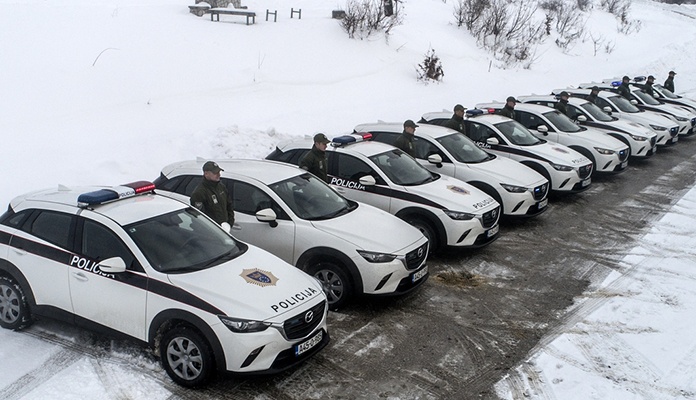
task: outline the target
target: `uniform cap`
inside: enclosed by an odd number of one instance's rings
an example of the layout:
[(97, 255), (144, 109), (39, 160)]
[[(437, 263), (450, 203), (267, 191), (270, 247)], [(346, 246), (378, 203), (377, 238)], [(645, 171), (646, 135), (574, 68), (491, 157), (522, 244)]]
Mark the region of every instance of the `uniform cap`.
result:
[(207, 171), (214, 172), (212, 173), (217, 173), (224, 170), (221, 168), (219, 166), (216, 162), (210, 161), (206, 161), (208, 162), (205, 162), (202, 168), (204, 172)]
[(560, 93), (560, 97), (570, 97), (569, 93), (567, 91), (563, 91)]
[(330, 143), (330, 141), (326, 136), (326, 135), (322, 133), (318, 133), (314, 136), (313, 141), (316, 143), (320, 143), (325, 144)]
[(656, 78), (652, 75), (649, 75), (647, 78), (647, 80), (653, 80)]
[(626, 76), (623, 76), (622, 80), (630, 80), (630, 77)]
[(518, 103), (518, 100), (512, 96), (509, 96), (506, 100), (506, 102), (513, 102)]
[(672, 71), (669, 71), (669, 75), (676, 75), (676, 72)]
[(410, 120), (406, 120), (403, 125), (405, 129), (407, 127), (416, 128), (419, 126), (415, 124), (414, 121)]
[(460, 104), (458, 104), (454, 106), (454, 112), (461, 111), (465, 111), (465, 108)]
[(593, 86), (591, 89), (591, 91), (595, 91), (599, 92), (600, 90), (601, 89), (597, 86)]

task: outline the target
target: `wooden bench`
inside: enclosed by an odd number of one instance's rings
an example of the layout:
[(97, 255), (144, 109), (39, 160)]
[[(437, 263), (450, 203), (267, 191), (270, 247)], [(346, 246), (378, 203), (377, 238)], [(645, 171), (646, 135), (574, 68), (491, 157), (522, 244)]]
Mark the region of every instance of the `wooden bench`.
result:
[(255, 16), (256, 16), (255, 12), (235, 9), (223, 8), (210, 8), (205, 12), (210, 13), (211, 17), (211, 21), (214, 21), (214, 17), (217, 16), (217, 21), (219, 22), (219, 14), (232, 15), (238, 15), (246, 17), (246, 25), (249, 25), (250, 20), (253, 25), (255, 22)]

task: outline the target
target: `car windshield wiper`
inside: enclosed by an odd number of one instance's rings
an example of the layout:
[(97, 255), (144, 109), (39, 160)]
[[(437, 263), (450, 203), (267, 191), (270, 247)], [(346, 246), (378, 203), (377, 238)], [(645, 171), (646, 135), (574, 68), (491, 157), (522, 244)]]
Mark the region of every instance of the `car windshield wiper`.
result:
[(161, 271), (167, 273), (181, 273), (197, 271), (201, 270), (206, 269), (221, 262), (223, 260), (230, 260), (236, 257), (235, 248), (228, 251), (202, 264), (197, 264), (174, 269), (171, 270)]
[(320, 218), (321, 219), (331, 219), (341, 215), (343, 215), (355, 209), (348, 206), (345, 206), (340, 209), (334, 212), (325, 215)]

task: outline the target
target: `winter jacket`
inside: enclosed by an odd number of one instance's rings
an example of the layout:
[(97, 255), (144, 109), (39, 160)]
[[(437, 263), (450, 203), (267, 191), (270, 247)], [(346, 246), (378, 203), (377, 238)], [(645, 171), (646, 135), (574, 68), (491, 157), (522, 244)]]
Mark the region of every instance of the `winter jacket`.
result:
[(327, 157), (325, 151), (320, 151), (314, 144), (312, 148), (302, 159), (299, 164), (299, 167), (306, 170), (326, 182), (328, 182), (327, 165)]
[(226, 222), (233, 226), (234, 223), (234, 215), (233, 202), (228, 193), (226, 186), (221, 182), (217, 182), (204, 179), (194, 190), (190, 198), (190, 204), (205, 214), (219, 224)]
[(460, 132), (464, 132), (464, 128), (463, 124), (464, 118), (457, 115), (455, 113), (451, 118), (451, 119), (445, 122), (444, 126), (451, 129), (456, 130)]
[(556, 103), (554, 107), (554, 108), (559, 111), (563, 114), (567, 116), (568, 114), (567, 106), (568, 102), (568, 101), (561, 100), (557, 102)]
[(673, 77), (668, 77), (665, 81), (663, 85), (663, 87), (673, 93), (675, 92), (674, 83)]
[(514, 108), (509, 106), (506, 104), (500, 111), (500, 115), (513, 119), (515, 119), (515, 115)]
[(618, 91), (620, 95), (628, 100), (632, 99), (631, 98), (631, 91), (627, 83), (623, 83), (618, 87)]
[(402, 150), (408, 154), (415, 158), (415, 150), (413, 140), (414, 135), (408, 133), (404, 131), (396, 140), (394, 143), (394, 146)]

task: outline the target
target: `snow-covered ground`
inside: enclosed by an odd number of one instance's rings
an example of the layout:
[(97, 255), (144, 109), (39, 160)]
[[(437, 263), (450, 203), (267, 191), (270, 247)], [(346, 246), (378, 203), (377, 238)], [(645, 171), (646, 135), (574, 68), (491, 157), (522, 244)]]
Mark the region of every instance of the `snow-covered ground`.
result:
[[(61, 184), (115, 184), (157, 177), (162, 166), (184, 158), (263, 157), (282, 139), (321, 132), (333, 137), (367, 121), (418, 119), (422, 113), (517, 95), (546, 92), (555, 88), (614, 76), (654, 74), (661, 83), (669, 70), (675, 70), (677, 91), (696, 98), (696, 66), (694, 62), (696, 6), (678, 6), (635, 0), (629, 17), (641, 20), (641, 31), (629, 36), (618, 33), (615, 18), (595, 8), (585, 26), (596, 38), (601, 36), (614, 51), (594, 53), (592, 40), (577, 43), (566, 55), (555, 46), (552, 37), (538, 49), (532, 69), (498, 67), (465, 31), (456, 27), (453, 15), (454, 0), (407, 0), (403, 7), (404, 21), (387, 40), (379, 36), (364, 40), (350, 40), (330, 14), (344, 3), (319, 0), (247, 0), (242, 2), (257, 13), (257, 24), (246, 27), (243, 17), (222, 17), (220, 24), (187, 12), (192, 0), (0, 0), (0, 157), (3, 166), (0, 205), (25, 192)], [(696, 193), (690, 192), (643, 240), (638, 248), (624, 260), (625, 268), (579, 300), (566, 329), (543, 341), (534, 355), (498, 387), (502, 397), (511, 397), (510, 389), (527, 387), (526, 394), (533, 398), (610, 398), (614, 399), (696, 397), (696, 391), (688, 374), (696, 362), (694, 324), (688, 315), (696, 298), (693, 289), (693, 251)], [(166, 398), (169, 392), (141, 372), (135, 374), (127, 367), (130, 362), (155, 375), (162, 373), (149, 359), (134, 357), (132, 352), (110, 349), (114, 360), (104, 364), (86, 356), (78, 358), (65, 351), (66, 342), (42, 335), (1, 331), (0, 336), (0, 394), (29, 398)], [(443, 62), (444, 82), (426, 85), (416, 80), (416, 68), (431, 47)], [(265, 9), (278, 10), (278, 22), (265, 22)], [(302, 9), (302, 19), (290, 18), (290, 7)]]

